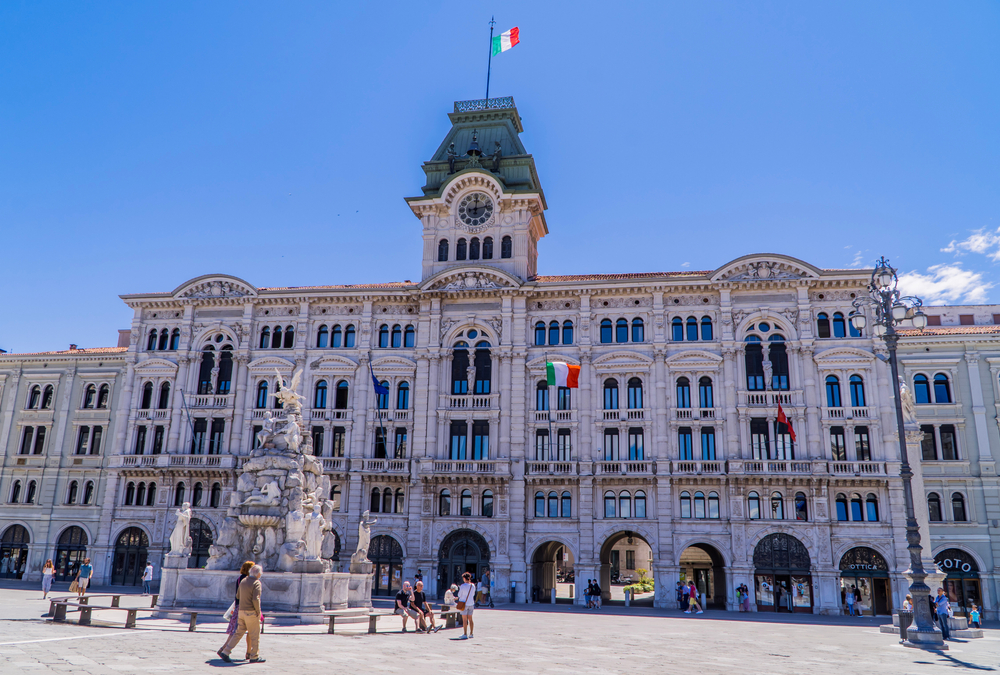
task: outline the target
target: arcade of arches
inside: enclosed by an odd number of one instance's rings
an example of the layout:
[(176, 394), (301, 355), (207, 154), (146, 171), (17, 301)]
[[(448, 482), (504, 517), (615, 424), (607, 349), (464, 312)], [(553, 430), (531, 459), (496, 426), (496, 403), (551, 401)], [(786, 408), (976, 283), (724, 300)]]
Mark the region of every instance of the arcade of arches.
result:
[(573, 586), (575, 578), (573, 554), (568, 546), (556, 541), (550, 541), (539, 545), (532, 556), (531, 575), (529, 579), (529, 585), (533, 598), (540, 602), (551, 603), (554, 597), (556, 602), (573, 603), (574, 593)]
[(490, 549), (484, 538), (478, 532), (463, 529), (454, 531), (445, 538), (439, 550), (438, 569), (438, 597), (442, 597), (446, 589), (453, 584), (461, 584), (462, 575), (468, 571), (476, 581), (482, 578), (484, 573), (490, 569)]
[(694, 580), (702, 604), (705, 608), (720, 609), (726, 609), (726, 584), (724, 559), (719, 551), (711, 545), (698, 543), (685, 548), (678, 563), (681, 569), (679, 580), (684, 583)]
[[(651, 575), (653, 567), (653, 551), (648, 541), (636, 532), (630, 531), (622, 531), (609, 536), (601, 547), (599, 581), (601, 588), (603, 601), (607, 602), (612, 600), (611, 585), (626, 585), (639, 580), (638, 569), (646, 569)], [(653, 596), (636, 599), (632, 604), (653, 606)]]

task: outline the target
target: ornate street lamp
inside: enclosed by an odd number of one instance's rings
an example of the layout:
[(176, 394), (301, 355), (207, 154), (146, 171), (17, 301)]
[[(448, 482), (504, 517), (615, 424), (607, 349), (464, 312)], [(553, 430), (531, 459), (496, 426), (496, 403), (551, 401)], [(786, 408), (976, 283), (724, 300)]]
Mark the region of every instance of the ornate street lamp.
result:
[(867, 326), (869, 320), (863, 308), (869, 308), (872, 315), (872, 333), (883, 340), (888, 348), (901, 459), (900, 476), (902, 480), (906, 520), (906, 537), (910, 559), (909, 577), (910, 581), (909, 591), (913, 601), (913, 622), (907, 632), (909, 646), (937, 649), (944, 649), (941, 631), (934, 624), (928, 599), (930, 590), (926, 583), (927, 572), (923, 569), (921, 538), (915, 512), (911, 480), (913, 475), (908, 458), (905, 434), (905, 423), (896, 352), (899, 336), (895, 327), (905, 321), (921, 331), (927, 324), (927, 317), (921, 309), (922, 299), (910, 296), (902, 296), (897, 289), (898, 281), (897, 272), (883, 255), (872, 274), (872, 280), (868, 287), (869, 297), (858, 297), (854, 302), (855, 311), (850, 314), (850, 322), (859, 332)]

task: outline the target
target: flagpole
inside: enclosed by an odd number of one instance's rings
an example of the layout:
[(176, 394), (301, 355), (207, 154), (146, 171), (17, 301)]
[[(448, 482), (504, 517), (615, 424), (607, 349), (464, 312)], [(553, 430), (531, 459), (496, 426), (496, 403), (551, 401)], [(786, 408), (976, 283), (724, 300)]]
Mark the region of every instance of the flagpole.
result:
[(544, 461), (553, 461), (553, 457), (552, 444), (553, 440), (552, 429), (552, 386), (548, 384), (548, 379), (547, 375), (548, 369), (548, 358), (546, 353), (545, 357), (546, 367), (546, 383), (549, 396), (547, 414), (548, 412), (548, 444), (547, 453), (548, 457)]
[(495, 24), (494, 17), (491, 16), (490, 27), (491, 27), (490, 34), (490, 48), (488, 62), (488, 72), (486, 88), (486, 104), (488, 107), (489, 93), (489, 87), (491, 70), (492, 46), (494, 27)]

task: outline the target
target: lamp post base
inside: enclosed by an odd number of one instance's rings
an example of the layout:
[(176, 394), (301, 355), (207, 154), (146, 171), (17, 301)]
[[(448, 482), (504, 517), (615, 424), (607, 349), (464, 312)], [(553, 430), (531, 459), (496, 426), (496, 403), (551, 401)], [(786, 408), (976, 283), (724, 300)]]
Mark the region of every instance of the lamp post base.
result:
[(907, 635), (908, 639), (900, 643), (906, 647), (937, 651), (945, 651), (949, 649), (948, 645), (944, 643), (942, 632), (936, 627), (929, 631), (920, 631), (915, 627), (910, 627), (907, 631)]

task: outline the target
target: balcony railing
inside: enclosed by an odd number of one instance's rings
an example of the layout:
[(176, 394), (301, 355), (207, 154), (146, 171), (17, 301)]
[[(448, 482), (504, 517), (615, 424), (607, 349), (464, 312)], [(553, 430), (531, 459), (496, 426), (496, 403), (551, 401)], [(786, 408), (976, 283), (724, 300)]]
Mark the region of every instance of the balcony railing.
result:
[(488, 394), (486, 395), (453, 395), (449, 396), (449, 408), (454, 409), (463, 409), (488, 410), (494, 407), (494, 401), (498, 401), (498, 394)]
[(535, 422), (546, 422), (550, 421), (550, 414), (552, 422), (562, 422), (573, 421), (574, 417), (574, 411), (570, 410), (555, 410), (551, 411), (537, 410), (533, 412)]
[(823, 409), (825, 410), (825, 417), (828, 419), (847, 419), (851, 418), (860, 419), (869, 419), (872, 415), (869, 407), (852, 407), (848, 408), (838, 407), (828, 407)]
[(500, 97), (496, 98), (459, 101), (454, 102), (454, 113), (498, 109), (509, 109), (515, 107), (513, 97)]
[(576, 462), (527, 462), (527, 473), (533, 475), (576, 475), (578, 466)]
[(324, 472), (341, 472), (347, 469), (347, 460), (344, 458), (323, 458), (322, 463)]
[(742, 462), (743, 473), (750, 474), (767, 474), (790, 473), (807, 474), (812, 473), (812, 464), (808, 461), (776, 460), (754, 460)]
[(120, 455), (112, 457), (111, 466), (117, 468), (140, 467), (172, 468), (191, 467), (202, 467), (220, 469), (230, 469), (235, 467), (237, 458), (233, 455), (183, 455), (159, 454), (157, 455)]
[(447, 461), (434, 461), (434, 473), (460, 473), (491, 474), (496, 473), (498, 462), (489, 460), (451, 460)]
[(626, 412), (628, 420), (644, 420), (646, 415), (646, 409), (627, 409)]
[(725, 463), (721, 461), (678, 461), (673, 463), (672, 472), (675, 474), (688, 474), (692, 475), (709, 474), (721, 474), (725, 473)]
[(360, 469), (367, 472), (382, 473), (409, 474), (409, 460), (401, 459), (363, 459), (352, 462), (353, 468)]
[(169, 418), (171, 410), (165, 409), (156, 409), (154, 410), (138, 410), (136, 413), (136, 419), (141, 420), (165, 420)]
[(603, 421), (616, 421), (620, 419), (620, 410), (603, 410)]
[(829, 462), (829, 473), (836, 475), (853, 475), (857, 476), (864, 475), (886, 475), (885, 464), (881, 462)]
[(189, 408), (224, 408), (232, 406), (234, 399), (234, 395), (228, 394), (226, 395), (197, 395), (190, 398)]
[(654, 472), (654, 466), (653, 462), (647, 461), (602, 461), (595, 463), (596, 473), (600, 475), (616, 474), (621, 475), (652, 475)]
[(715, 419), (716, 415), (716, 412), (714, 408), (701, 408), (699, 414), (701, 419)]
[(744, 406), (755, 407), (775, 407), (779, 404), (786, 406), (792, 405), (793, 393), (788, 391), (781, 392), (746, 392), (742, 395)]

